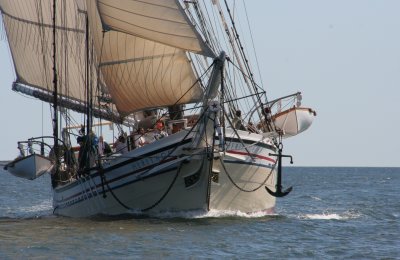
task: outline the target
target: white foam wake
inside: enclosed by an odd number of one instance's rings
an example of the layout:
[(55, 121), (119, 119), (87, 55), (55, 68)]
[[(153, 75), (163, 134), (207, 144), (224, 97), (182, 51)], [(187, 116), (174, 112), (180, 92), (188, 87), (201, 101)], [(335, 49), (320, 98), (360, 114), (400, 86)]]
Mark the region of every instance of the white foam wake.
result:
[(238, 211), (218, 210), (211, 210), (207, 212), (203, 211), (193, 211), (171, 212), (165, 212), (157, 214), (154, 216), (161, 218), (184, 218), (191, 219), (212, 218), (236, 217), (247, 218), (259, 218), (267, 216), (274, 216), (274, 214), (269, 214), (265, 212), (247, 213), (242, 212)]
[(46, 200), (40, 203), (41, 204), (34, 205), (27, 207), (21, 207), (20, 206), (19, 211), (26, 213), (32, 213), (48, 211), (52, 210), (52, 200)]
[(324, 220), (342, 220), (344, 217), (334, 213), (335, 214), (307, 214), (303, 217), (306, 219), (318, 220), (316, 219)]
[(360, 216), (360, 214), (352, 212), (344, 212), (344, 213), (337, 214), (339, 213), (332, 213), (312, 214), (308, 214), (300, 215), (299, 217), (300, 219), (319, 220), (345, 220), (359, 218)]

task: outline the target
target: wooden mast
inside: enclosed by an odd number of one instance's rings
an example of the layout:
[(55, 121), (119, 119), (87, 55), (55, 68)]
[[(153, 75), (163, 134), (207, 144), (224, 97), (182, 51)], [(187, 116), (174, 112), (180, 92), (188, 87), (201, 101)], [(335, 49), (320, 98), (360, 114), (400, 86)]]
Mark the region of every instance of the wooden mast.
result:
[(53, 33), (53, 89), (54, 87), (53, 94), (53, 107), (54, 111), (53, 120), (53, 129), (54, 145), (53, 150), (54, 148), (55, 160), (55, 173), (53, 178), (52, 176), (52, 183), (54, 188), (55, 184), (54, 178), (58, 178), (59, 172), (60, 160), (59, 162), (58, 130), (58, 81), (57, 77), (56, 58), (56, 0), (53, 0), (53, 29), (52, 27)]

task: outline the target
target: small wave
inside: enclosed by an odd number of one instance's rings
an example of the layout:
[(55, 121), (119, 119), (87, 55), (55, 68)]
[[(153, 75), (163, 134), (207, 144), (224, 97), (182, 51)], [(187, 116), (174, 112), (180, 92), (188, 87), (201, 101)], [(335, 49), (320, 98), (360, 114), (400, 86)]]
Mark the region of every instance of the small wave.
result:
[(247, 213), (239, 211), (219, 210), (212, 210), (208, 211), (198, 210), (193, 211), (170, 212), (163, 212), (152, 215), (153, 217), (164, 218), (177, 218), (192, 219), (215, 218), (239, 217), (242, 218), (261, 218), (267, 216), (277, 216), (277, 215), (262, 211), (263, 212)]
[(259, 218), (267, 216), (275, 216), (276, 214), (269, 213), (264, 211), (262, 211), (251, 213), (247, 213), (239, 211), (219, 210), (211, 210), (205, 214), (204, 217), (209, 218), (231, 217), (251, 218)]
[(307, 214), (303, 217), (306, 219), (318, 220), (316, 219), (324, 220), (342, 220), (343, 218), (343, 216), (341, 216), (338, 214)]
[(38, 204), (26, 207), (20, 207), (13, 209), (8, 209), (8, 210), (7, 214), (3, 217), (20, 218), (28, 218), (44, 216), (51, 215), (52, 213), (52, 201), (50, 200), (46, 200)]
[(41, 203), (37, 205), (33, 205), (28, 207), (23, 207), (19, 208), (20, 211), (29, 213), (34, 212), (38, 212), (52, 210), (52, 201), (50, 200), (46, 200)]
[(360, 216), (360, 214), (352, 212), (344, 212), (344, 213), (337, 214), (339, 213), (332, 213), (312, 214), (306, 214), (299, 216), (300, 219), (317, 220), (345, 220), (359, 218)]
[(96, 215), (91, 218), (100, 221), (114, 219), (144, 219), (148, 218), (167, 219), (184, 219), (189, 220), (219, 218), (249, 218), (276, 217), (282, 217), (278, 214), (273, 214), (264, 212), (248, 213), (244, 213), (239, 211), (217, 210), (203, 211), (205, 210), (193, 210), (189, 211), (168, 211), (155, 213), (145, 214), (140, 211), (131, 211), (127, 214), (117, 215), (118, 216), (100, 215)]

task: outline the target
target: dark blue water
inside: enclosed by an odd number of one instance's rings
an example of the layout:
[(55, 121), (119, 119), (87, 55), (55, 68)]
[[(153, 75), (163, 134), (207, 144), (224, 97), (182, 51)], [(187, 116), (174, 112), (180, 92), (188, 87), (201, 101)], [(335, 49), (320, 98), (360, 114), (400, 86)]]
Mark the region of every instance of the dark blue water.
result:
[(229, 212), (212, 212), (206, 215), (197, 212), (164, 215), (152, 218), (94, 219), (75, 219), (52, 216), (50, 181), (46, 176), (34, 181), (26, 181), (0, 171), (0, 259), (153, 259), (157, 258), (170, 259), (201, 259), (205, 258), (218, 259), (224, 258), (233, 259), (400, 259), (400, 168), (285, 168), (284, 186), (293, 185), (294, 189), (288, 197), (278, 200), (276, 216), (245, 216), (239, 213)]

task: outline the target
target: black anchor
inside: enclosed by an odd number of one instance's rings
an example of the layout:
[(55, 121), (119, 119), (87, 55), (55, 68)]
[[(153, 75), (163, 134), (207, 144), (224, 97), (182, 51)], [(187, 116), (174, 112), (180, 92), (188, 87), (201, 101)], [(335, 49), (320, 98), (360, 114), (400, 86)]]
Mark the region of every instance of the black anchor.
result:
[(293, 164), (293, 159), (291, 155), (283, 155), (282, 152), (282, 144), (280, 144), (279, 147), (278, 154), (268, 154), (271, 156), (277, 156), (278, 158), (278, 165), (277, 180), (277, 184), (275, 185), (276, 189), (275, 193), (266, 186), (265, 187), (268, 193), (273, 196), (276, 197), (283, 197), (287, 195), (291, 192), (293, 188), (292, 186), (287, 189), (284, 191), (282, 191), (282, 157), (290, 157), (290, 163)]

